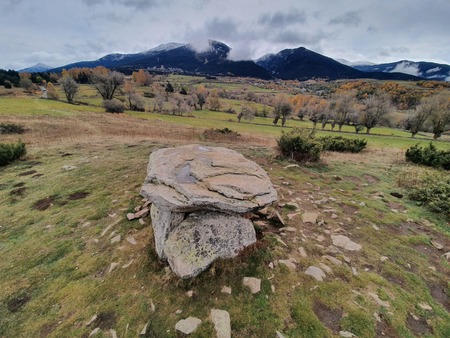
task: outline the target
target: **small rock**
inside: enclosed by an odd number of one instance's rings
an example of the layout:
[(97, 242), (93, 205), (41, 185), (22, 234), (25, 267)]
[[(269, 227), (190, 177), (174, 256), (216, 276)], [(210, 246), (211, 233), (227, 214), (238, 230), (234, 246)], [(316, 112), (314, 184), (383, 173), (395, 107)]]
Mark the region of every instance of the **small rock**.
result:
[(390, 306), (389, 302), (381, 300), (377, 294), (370, 292), (367, 293), (376, 301), (376, 302), (379, 306), (383, 306), (389, 308)]
[(376, 312), (373, 313), (375, 319), (376, 319), (377, 322), (381, 322), (381, 318), (379, 314)]
[(111, 239), (111, 244), (114, 244), (120, 242), (121, 238), (121, 235), (119, 235), (115, 236), (115, 237)]
[(219, 338), (231, 338), (231, 330), (230, 315), (227, 311), (223, 310), (215, 309), (211, 309), (210, 317), (212, 322), (213, 322), (216, 333), (216, 337)]
[(320, 267), (328, 273), (331, 273), (332, 271), (332, 269), (327, 265), (323, 263), (319, 263)]
[(448, 261), (450, 257), (450, 252), (446, 252), (448, 253), (443, 254), (443, 258), (444, 256)]
[(90, 321), (85, 324), (86, 326), (90, 326), (97, 318), (98, 317), (96, 313), (95, 315), (93, 315), (90, 320)]
[(291, 164), (286, 166), (285, 165), (284, 169), (294, 168), (298, 168), (300, 166), (297, 164)]
[(180, 309), (179, 309), (174, 313), (178, 315), (182, 313), (183, 311)]
[(380, 259), (381, 262), (383, 262), (389, 259), (388, 258), (387, 256), (381, 256)]
[(151, 301), (150, 306), (151, 312), (155, 312), (156, 310), (156, 308), (152, 300)]
[(130, 236), (125, 239), (131, 244), (134, 245), (138, 244), (137, 243), (137, 242), (133, 236)]
[(374, 225), (372, 225), (372, 228), (377, 231), (381, 230), (380, 229), (378, 226)]
[(284, 226), (286, 225), (282, 217), (278, 211), (274, 210), (267, 218), (270, 220), (273, 220), (280, 223)]
[(112, 337), (113, 338), (119, 338), (117, 336), (117, 332), (115, 330), (111, 329), (110, 328), (110, 333)]
[(203, 322), (201, 320), (195, 317), (188, 317), (188, 318), (178, 321), (175, 326), (175, 330), (187, 335), (188, 335), (196, 331), (197, 327)]
[(221, 290), (221, 294), (222, 293), (226, 294), (231, 295), (232, 291), (231, 287), (225, 286), (223, 286)]
[(252, 294), (256, 294), (256, 293), (260, 292), (261, 288), (261, 280), (257, 278), (251, 277), (244, 277), (243, 280), (243, 285), (249, 287), (251, 291)]
[(432, 311), (432, 307), (429, 304), (425, 303), (419, 303), (418, 306), (422, 309), (428, 311)]
[(276, 237), (277, 241), (281, 244), (286, 247), (288, 247), (288, 245), (282, 240), (280, 239), (282, 238)]
[(136, 218), (134, 213), (127, 213), (127, 219), (130, 220), (134, 220)]
[(333, 243), (335, 246), (343, 248), (350, 251), (357, 251), (361, 250), (362, 246), (352, 241), (346, 236), (340, 235), (336, 235), (338, 236), (331, 236)]
[(145, 208), (141, 210), (134, 214), (134, 218), (138, 218), (145, 217), (150, 212), (149, 208)]
[(141, 218), (138, 220), (139, 224), (144, 225), (145, 225), (145, 220), (142, 218)]
[(117, 263), (113, 262), (113, 264), (112, 262), (108, 271), (108, 273), (110, 273), (118, 267), (119, 263)]
[(132, 258), (130, 261), (122, 266), (123, 269), (130, 267), (134, 260)]
[(100, 236), (101, 237), (102, 237), (108, 233), (110, 231), (114, 224), (110, 224), (112, 225), (107, 226), (102, 232)]
[(295, 232), (298, 230), (294, 227), (286, 227), (282, 229), (283, 231), (290, 232)]
[(427, 268), (434, 272), (436, 272), (436, 268), (432, 266), (430, 266)]
[(142, 336), (146, 335), (147, 331), (147, 330), (149, 323), (147, 322), (141, 331), (140, 334)]
[(308, 257), (307, 256), (305, 249), (303, 247), (299, 247), (299, 251), (301, 256), (304, 258)]
[(281, 332), (277, 331), (276, 332), (276, 338), (285, 338), (285, 337)]
[(90, 332), (89, 337), (96, 335), (100, 330), (100, 328), (98, 327), (96, 328), (92, 331)]
[(336, 265), (342, 265), (342, 262), (336, 258), (331, 256), (325, 255), (321, 257), (328, 260), (331, 262)]
[(301, 214), (299, 213), (290, 213), (292, 214), (288, 214), (287, 216), (289, 220), (291, 220), (295, 218), (297, 216)]
[(431, 240), (430, 242), (436, 249), (441, 250), (444, 248), (443, 245), (438, 242)]
[(63, 170), (68, 171), (76, 169), (76, 166), (65, 165), (60, 168)]
[(269, 268), (272, 269), (274, 268), (274, 263), (272, 262), (271, 261), (268, 265)]
[(352, 273), (354, 276), (358, 276), (358, 273), (355, 267), (352, 267)]
[(305, 272), (305, 274), (312, 276), (312, 277), (318, 281), (323, 281), (323, 277), (324, 279), (326, 276), (324, 272), (319, 268), (315, 266), (309, 266)]
[(326, 209), (322, 211), (325, 213), (332, 213), (333, 214), (337, 212), (336, 209)]
[(286, 181), (283, 181), (282, 184), (287, 186), (290, 185), (290, 182)]
[(194, 293), (193, 290), (188, 291), (186, 293), (187, 297), (192, 298)]
[(289, 268), (289, 270), (294, 271), (296, 270), (296, 266), (292, 261), (288, 260), (278, 260), (279, 264), (282, 264)]
[(302, 215), (302, 219), (303, 223), (307, 224), (308, 223), (312, 224), (316, 224), (318, 216), (318, 213), (311, 212), (307, 212), (303, 214)]
[(323, 242), (325, 240), (324, 236), (320, 235), (318, 236), (317, 236), (316, 240), (319, 242)]
[(339, 217), (337, 215), (333, 213), (331, 216), (332, 219), (336, 219)]
[(340, 331), (339, 334), (341, 337), (348, 338), (356, 337), (357, 336), (352, 333), (348, 331)]

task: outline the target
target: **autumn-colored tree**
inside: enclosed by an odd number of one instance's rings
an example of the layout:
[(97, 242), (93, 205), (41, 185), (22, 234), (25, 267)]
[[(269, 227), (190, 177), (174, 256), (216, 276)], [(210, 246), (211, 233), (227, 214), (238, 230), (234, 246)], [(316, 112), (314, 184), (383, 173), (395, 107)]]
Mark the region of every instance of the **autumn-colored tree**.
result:
[(31, 93), (33, 90), (33, 84), (30, 78), (26, 77), (21, 77), (20, 81), (19, 79), (19, 84), (26, 92)]
[(151, 85), (152, 81), (152, 78), (148, 71), (142, 69), (138, 69), (140, 70), (136, 72), (134, 71), (132, 74), (132, 78), (135, 83), (140, 86), (147, 86)]
[(47, 97), (50, 99), (54, 100), (58, 100), (59, 99), (59, 95), (55, 87), (52, 83), (53, 82), (48, 82), (46, 89), (47, 93)]
[(104, 100), (112, 100), (117, 89), (119, 89), (123, 85), (124, 81), (124, 74), (120, 73), (116, 71), (110, 71), (104, 67), (96, 67), (93, 71), (89, 78), (90, 82), (97, 90)]
[(348, 122), (349, 115), (353, 112), (355, 101), (356, 91), (348, 91), (339, 94), (335, 94), (332, 99), (332, 102), (330, 107), (333, 121), (332, 128), (334, 129), (335, 124), (337, 124), (340, 132), (344, 124)]
[(284, 94), (279, 94), (275, 97), (273, 105), (274, 106), (273, 111), (273, 118), (274, 116), (273, 124), (275, 125), (277, 124), (279, 119), (281, 118), (282, 126), (283, 128), (288, 118), (292, 113), (292, 106), (289, 101), (288, 97)]
[(134, 83), (130, 81), (125, 81), (125, 83), (123, 89), (124, 94), (127, 96), (128, 104), (130, 110), (139, 111), (145, 111), (145, 101), (143, 97), (136, 91)]
[(200, 85), (196, 87), (194, 92), (197, 98), (198, 105), (199, 105), (201, 111), (203, 109), (203, 105), (206, 103), (208, 96), (208, 92), (206, 88), (202, 85)]
[(208, 105), (211, 110), (216, 111), (220, 110), (221, 106), (221, 103), (219, 98), (218, 91), (217, 89), (213, 89), (209, 95), (207, 101)]

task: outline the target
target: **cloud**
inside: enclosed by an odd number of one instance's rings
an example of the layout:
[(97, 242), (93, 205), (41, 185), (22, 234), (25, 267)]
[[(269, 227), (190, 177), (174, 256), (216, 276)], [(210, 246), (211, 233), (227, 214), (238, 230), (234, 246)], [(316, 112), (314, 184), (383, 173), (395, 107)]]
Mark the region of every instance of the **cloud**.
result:
[(361, 17), (361, 13), (358, 11), (348, 11), (342, 15), (338, 16), (335, 17), (330, 20), (329, 23), (335, 25), (339, 25), (339, 24), (347, 26), (358, 26), (361, 22), (362, 21)]
[(114, 0), (82, 0), (82, 2), (89, 6), (103, 5), (108, 2), (113, 5), (120, 5), (137, 10), (146, 10), (153, 7), (158, 7), (162, 5), (167, 5), (171, 3), (171, 0)]
[(307, 44), (315, 44), (319, 42), (325, 35), (321, 30), (313, 34), (305, 32), (301, 32), (292, 30), (285, 30), (275, 35), (271, 40), (278, 43), (284, 43), (292, 45)]
[(289, 25), (299, 23), (306, 23), (306, 14), (302, 11), (296, 9), (292, 9), (284, 13), (279, 11), (272, 13), (267, 13), (260, 16), (258, 23), (262, 25), (267, 26), (274, 28), (283, 28)]

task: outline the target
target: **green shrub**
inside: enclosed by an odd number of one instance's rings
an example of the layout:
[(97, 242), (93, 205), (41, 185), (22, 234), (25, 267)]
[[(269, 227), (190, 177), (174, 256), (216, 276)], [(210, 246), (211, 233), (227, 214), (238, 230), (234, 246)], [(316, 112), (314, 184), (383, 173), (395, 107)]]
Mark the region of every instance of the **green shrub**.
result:
[(435, 212), (444, 214), (450, 220), (450, 176), (443, 174), (429, 174), (420, 179), (418, 183), (410, 189), (409, 198), (417, 202), (417, 204), (426, 206), (430, 209)]
[(322, 145), (314, 136), (314, 132), (310, 132), (305, 129), (298, 128), (294, 128), (288, 132), (282, 131), (282, 135), (277, 140), (278, 148), (282, 155), (298, 162), (316, 162), (320, 160), (320, 154), (322, 149)]
[(450, 170), (450, 151), (443, 151), (439, 150), (430, 142), (428, 146), (423, 148), (417, 144), (407, 150), (405, 155), (407, 160), (414, 163), (436, 168), (442, 167), (446, 170)]
[(14, 144), (0, 143), (0, 166), (4, 166), (9, 164), (25, 155), (26, 153), (26, 144), (20, 141), (18, 143)]
[(23, 126), (18, 124), (10, 123), (1, 123), (0, 126), (0, 134), (21, 134), (25, 132), (25, 130)]
[(13, 88), (12, 87), (12, 83), (10, 81), (6, 80), (4, 82), (4, 88), (9, 89)]
[(341, 136), (328, 136), (326, 137), (322, 137), (319, 139), (323, 146), (323, 150), (327, 151), (344, 152), (360, 153), (362, 150), (366, 148), (367, 142), (365, 139), (351, 139), (345, 138)]

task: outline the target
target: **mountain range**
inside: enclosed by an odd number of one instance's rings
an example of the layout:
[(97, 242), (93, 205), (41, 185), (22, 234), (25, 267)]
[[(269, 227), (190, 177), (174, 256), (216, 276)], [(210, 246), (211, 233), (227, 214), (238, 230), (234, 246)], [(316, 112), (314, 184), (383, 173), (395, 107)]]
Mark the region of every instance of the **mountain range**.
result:
[(46, 65), (42, 63), (37, 63), (36, 65), (22, 69), (17, 72), (22, 73), (32, 73), (45, 72), (50, 70), (54, 68), (53, 67)]
[(368, 63), (362, 63), (349, 64), (344, 61), (340, 62), (302, 47), (291, 49), (285, 49), (275, 54), (268, 54), (256, 60), (235, 61), (229, 59), (230, 47), (220, 41), (210, 40), (207, 49), (199, 51), (190, 44), (170, 43), (161, 45), (144, 52), (131, 54), (109, 54), (97, 60), (91, 61), (81, 61), (45, 71), (59, 72), (63, 69), (82, 67), (92, 68), (102, 66), (128, 73), (134, 70), (143, 69), (164, 72), (178, 72), (182, 73), (215, 76), (224, 75), (270, 79), (305, 80), (313, 78), (334, 79), (346, 79), (369, 78), (384, 80), (417, 80), (421, 79), (450, 80), (450, 66), (448, 65), (424, 62), (401, 61), (393, 63), (377, 65)]

